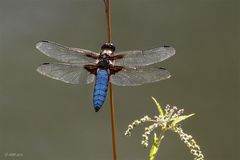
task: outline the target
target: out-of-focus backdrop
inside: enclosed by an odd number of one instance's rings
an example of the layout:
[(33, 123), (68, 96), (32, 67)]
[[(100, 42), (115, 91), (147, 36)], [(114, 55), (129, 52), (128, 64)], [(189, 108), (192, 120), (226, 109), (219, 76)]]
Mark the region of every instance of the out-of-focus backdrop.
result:
[[(196, 1), (188, 0), (126, 0), (116, 1), (111, 2), (113, 41), (118, 51), (137, 49), (147, 49), (165, 45), (170, 45), (176, 48), (176, 55), (159, 65), (165, 67), (172, 73), (172, 79), (136, 87), (114, 87), (114, 97), (116, 109), (117, 143), (118, 157), (123, 160), (139, 160), (147, 159), (148, 149), (144, 149), (140, 144), (144, 127), (139, 127), (130, 138), (124, 136), (124, 132), (130, 122), (145, 115), (154, 116), (157, 112), (156, 108), (150, 97), (155, 96), (162, 105), (171, 104), (185, 109), (185, 114), (196, 113), (193, 117), (183, 122), (183, 129), (195, 137), (207, 159), (212, 160), (234, 160), (238, 158), (237, 151), (239, 151), (239, 103), (239, 58), (237, 50), (239, 42), (239, 30), (238, 21), (239, 3), (235, 0), (200, 0)], [(100, 0), (0, 0), (0, 160), (15, 160), (77, 160), (82, 159), (89, 160), (96, 159), (101, 160), (112, 159), (109, 98), (99, 112), (95, 113), (92, 104), (93, 85), (70, 85), (44, 77), (37, 73), (36, 69), (41, 63), (55, 61), (40, 53), (34, 46), (39, 40), (49, 40), (73, 47), (78, 47), (98, 51), (106, 39), (106, 30), (104, 8), (104, 3)], [(166, 135), (157, 158), (165, 160), (188, 159), (193, 159), (188, 149), (175, 134), (170, 133)]]

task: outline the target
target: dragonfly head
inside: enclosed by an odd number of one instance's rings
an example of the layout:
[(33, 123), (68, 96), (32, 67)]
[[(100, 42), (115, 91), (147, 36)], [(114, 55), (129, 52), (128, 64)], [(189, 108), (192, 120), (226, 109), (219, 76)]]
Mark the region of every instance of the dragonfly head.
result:
[(113, 51), (112, 52), (112, 54), (115, 50), (115, 45), (114, 47), (113, 43), (106, 43), (102, 45), (101, 49), (102, 51), (107, 50)]

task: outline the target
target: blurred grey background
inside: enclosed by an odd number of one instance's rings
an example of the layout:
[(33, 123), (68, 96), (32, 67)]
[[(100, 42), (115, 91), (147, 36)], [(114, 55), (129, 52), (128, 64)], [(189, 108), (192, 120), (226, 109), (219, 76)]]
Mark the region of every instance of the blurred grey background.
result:
[[(118, 51), (137, 49), (147, 49), (167, 44), (176, 48), (178, 54), (159, 65), (165, 67), (171, 72), (172, 76), (169, 80), (137, 87), (114, 87), (114, 97), (116, 109), (117, 143), (118, 159), (125, 160), (140, 160), (147, 159), (148, 149), (144, 149), (140, 144), (144, 126), (136, 129), (132, 137), (125, 137), (124, 133), (129, 123), (136, 119), (146, 115), (152, 116), (158, 113), (150, 97), (155, 96), (162, 105), (171, 104), (185, 109), (185, 114), (196, 113), (194, 117), (183, 122), (183, 129), (195, 137), (207, 159), (212, 160), (233, 160), (240, 157), (236, 154), (239, 150), (239, 97), (239, 48), (239, 2), (235, 0), (124, 0), (119, 1), (111, 0), (113, 41)], [(34, 46), (39, 40), (51, 40), (68, 46), (83, 48), (99, 52), (100, 47), (106, 40), (106, 31), (104, 5), (101, 0), (70, 0), (66, 1), (54, 0), (0, 0), (0, 159), (35, 160), (76, 160), (83, 159), (88, 160), (97, 159), (101, 160), (112, 159), (109, 98), (99, 112), (95, 113), (92, 104), (93, 85), (70, 85), (44, 77), (37, 73), (36, 69), (41, 63), (55, 61), (40, 53)], [(157, 158), (162, 160), (193, 159), (188, 149), (174, 133), (168, 133), (165, 137)], [(11, 153), (19, 154), (14, 156), (8, 155)]]

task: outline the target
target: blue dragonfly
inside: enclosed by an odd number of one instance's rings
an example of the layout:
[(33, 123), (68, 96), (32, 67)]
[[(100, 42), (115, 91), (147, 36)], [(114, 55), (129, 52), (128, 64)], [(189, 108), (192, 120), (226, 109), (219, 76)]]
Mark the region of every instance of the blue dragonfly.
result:
[(170, 73), (165, 68), (155, 67), (152, 65), (167, 59), (175, 54), (175, 49), (169, 46), (165, 46), (148, 50), (138, 50), (126, 51), (115, 53), (115, 46), (111, 43), (106, 43), (102, 45), (100, 52), (95, 52), (79, 48), (73, 48), (49, 41), (41, 41), (36, 44), (36, 48), (44, 54), (61, 62), (62, 63), (44, 63), (37, 68), (38, 72), (45, 76), (71, 84), (82, 84), (84, 83), (89, 84), (95, 81), (93, 100), (94, 108), (96, 112), (101, 108), (105, 100), (107, 93), (109, 81), (113, 84), (119, 86), (136, 86), (148, 83), (156, 82), (165, 79), (170, 78)]

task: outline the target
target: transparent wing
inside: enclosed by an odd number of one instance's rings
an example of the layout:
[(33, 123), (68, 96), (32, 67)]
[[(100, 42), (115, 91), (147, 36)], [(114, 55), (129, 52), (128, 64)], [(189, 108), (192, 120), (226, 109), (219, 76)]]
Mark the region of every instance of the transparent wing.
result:
[(134, 86), (141, 85), (147, 83), (156, 82), (165, 79), (170, 78), (170, 74), (166, 69), (162, 68), (153, 67), (151, 68), (124, 68), (120, 71), (113, 75), (111, 75), (111, 82), (116, 85), (121, 86)]
[(173, 47), (165, 46), (163, 47), (157, 48), (143, 51), (139, 50), (131, 51), (126, 51), (117, 53), (116, 55), (123, 55), (123, 57), (122, 59), (118, 59), (115, 61), (115, 65), (119, 66), (132, 67), (144, 66), (149, 65), (160, 62), (167, 59), (175, 54), (175, 50)]
[(75, 84), (81, 84), (86, 83), (88, 84), (93, 82), (95, 78), (95, 75), (91, 74), (82, 66), (69, 64), (55, 63), (45, 63), (43, 64), (37, 68), (37, 71), (43, 75), (51, 78), (54, 79), (62, 81), (66, 83)]
[(36, 48), (43, 53), (48, 56), (57, 60), (68, 63), (76, 63), (80, 64), (93, 63), (97, 60), (92, 57), (96, 57), (99, 55), (96, 53), (91, 51), (78, 48), (72, 48), (64, 46), (54, 42), (46, 41), (41, 41), (36, 44)]

